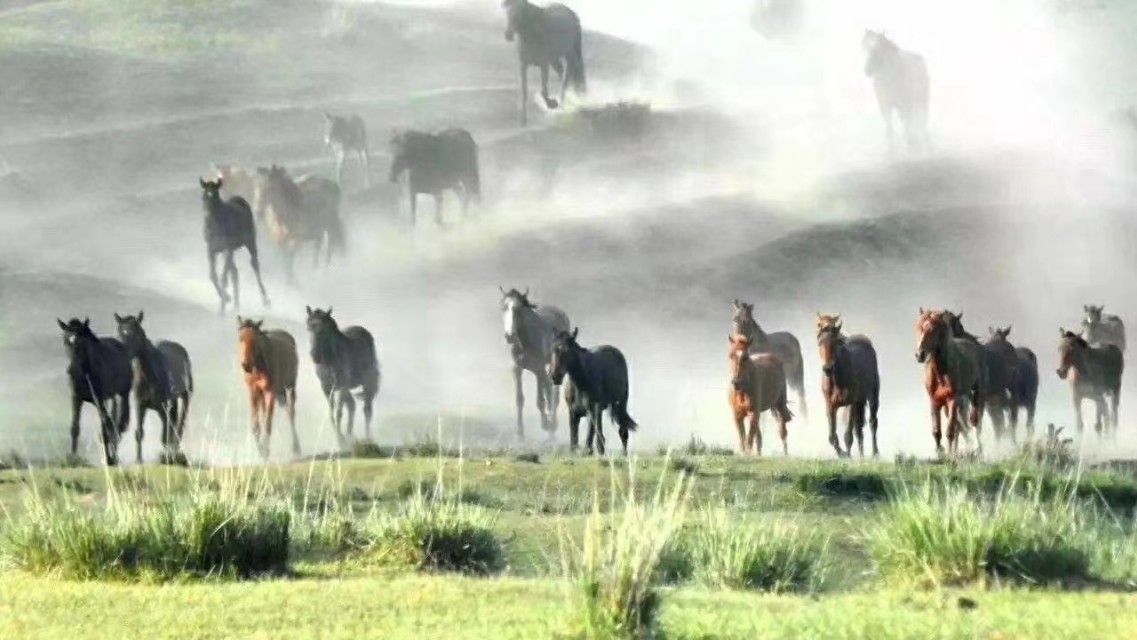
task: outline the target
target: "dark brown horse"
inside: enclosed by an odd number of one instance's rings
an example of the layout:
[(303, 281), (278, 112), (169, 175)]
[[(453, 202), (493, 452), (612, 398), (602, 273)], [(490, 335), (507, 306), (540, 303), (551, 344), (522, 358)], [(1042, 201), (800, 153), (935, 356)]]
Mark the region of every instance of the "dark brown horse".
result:
[[(503, 0), (507, 21), (505, 39), (511, 42), (518, 39), (518, 59), (520, 67), (520, 121), (522, 126), (527, 125), (528, 89), (528, 67), (537, 66), (541, 73), (541, 95), (547, 108), (556, 109), (565, 99), (567, 89), (571, 86), (577, 94), (585, 94), (587, 87), (586, 75), (583, 57), (581, 21), (574, 11), (561, 3), (553, 3), (545, 7), (538, 6), (526, 0)], [(548, 94), (548, 73), (551, 67), (563, 80), (560, 104)]]
[(293, 455), (300, 455), (300, 447), (295, 425), (296, 389), (299, 359), (294, 338), (283, 330), (262, 330), (263, 321), (253, 321), (238, 317), (238, 357), (249, 393), (253, 432), (259, 452), (266, 460), (270, 452), (270, 443), (275, 405), (279, 404), (287, 409), (292, 435)]
[(944, 311), (921, 310), (916, 327), (917, 348), (916, 361), (924, 365), (925, 387), (930, 400), (933, 435), (938, 453), (943, 453), (941, 415), (946, 412), (948, 419), (948, 441), (950, 452), (958, 452), (958, 435), (966, 429), (968, 414), (976, 433), (977, 447), (981, 449), (980, 429), (983, 406), (983, 375), (982, 350), (978, 343), (968, 339), (954, 337)]
[[(731, 384), (728, 395), (739, 439), (740, 451), (744, 453), (751, 452), (761, 456), (762, 441), (759, 425), (759, 417), (762, 412), (769, 411), (775, 416), (784, 454), (788, 456), (787, 423), (794, 418), (788, 407), (786, 378), (781, 361), (774, 355), (767, 353), (751, 353), (752, 347), (751, 339), (744, 335), (730, 336), (730, 362)], [(749, 433), (745, 427), (744, 422), (749, 418)]]
[(801, 348), (798, 339), (790, 332), (781, 332), (766, 333), (757, 322), (754, 316), (754, 304), (735, 300), (732, 324), (732, 334), (749, 337), (752, 353), (772, 353), (782, 362), (788, 386), (797, 394), (803, 419), (808, 420), (808, 410), (806, 400), (804, 382), (804, 368)]
[(96, 336), (91, 329), (89, 317), (81, 321), (74, 317), (66, 323), (56, 320), (63, 333), (63, 343), (69, 360), (67, 370), (71, 393), (71, 456), (77, 455), (81, 410), (84, 403), (91, 403), (95, 408), (101, 423), (100, 439), (103, 447), (106, 465), (111, 466), (118, 464), (118, 446), (122, 434), (128, 429), (130, 414), (129, 396), (133, 382), (130, 356), (127, 347), (116, 338)]
[(1095, 429), (1100, 437), (1105, 429), (1115, 436), (1118, 419), (1118, 410), (1121, 382), (1124, 369), (1124, 356), (1118, 345), (1092, 346), (1079, 334), (1060, 329), (1059, 360), (1057, 374), (1060, 379), (1069, 380), (1073, 393), (1073, 400), (1078, 433), (1082, 434), (1084, 427), (1081, 405), (1083, 400), (1090, 400), (1095, 403), (1097, 411)]
[(981, 341), (977, 336), (964, 329), (962, 322), (963, 312), (944, 311), (944, 316), (952, 331), (953, 337), (962, 338), (980, 345), (983, 369), (981, 373), (982, 381), (981, 395), (997, 441), (1003, 439), (1007, 415), (1017, 407), (1012, 400), (1016, 382), (1018, 359), (1013, 346), (1009, 342), (996, 340)]
[[(817, 338), (822, 367), (822, 392), (825, 399), (829, 426), (829, 440), (839, 457), (850, 456), (855, 432), (860, 457), (864, 458), (864, 430), (866, 407), (870, 415), (869, 420), (872, 437), (872, 453), (874, 458), (879, 456), (877, 440), (880, 380), (877, 358), (874, 346), (866, 336), (860, 335), (846, 336), (841, 333), (842, 325), (838, 316), (824, 316), (819, 313), (818, 322), (819, 328)], [(837, 437), (836, 426), (837, 409), (841, 407), (848, 407), (843, 451)]]
[[(1016, 371), (1011, 396), (1011, 414), (1010, 435), (1013, 443), (1015, 441), (1018, 423), (1018, 411), (1021, 407), (1027, 410), (1027, 420), (1026, 427), (1028, 439), (1033, 437), (1034, 427), (1034, 421), (1039, 383), (1039, 376), (1037, 358), (1035, 354), (1031, 349), (1024, 347), (1015, 347), (1016, 365)], [(1007, 340), (1013, 328), (1009, 326), (1001, 329), (989, 327), (990, 341)]]

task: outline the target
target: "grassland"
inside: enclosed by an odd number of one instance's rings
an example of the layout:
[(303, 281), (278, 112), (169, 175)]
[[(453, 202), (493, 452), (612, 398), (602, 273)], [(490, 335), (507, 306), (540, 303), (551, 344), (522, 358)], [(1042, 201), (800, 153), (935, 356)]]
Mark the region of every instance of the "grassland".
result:
[[(667, 638), (792, 638), (796, 637), (949, 638), (1129, 637), (1136, 626), (1137, 545), (1127, 522), (1137, 500), (1137, 479), (1121, 471), (1079, 472), (1021, 461), (1001, 463), (843, 463), (743, 459), (732, 456), (651, 457), (631, 463), (562, 457), (544, 458), (501, 453), (484, 457), (409, 457), (311, 462), (256, 469), (190, 469), (156, 466), (139, 469), (50, 468), (0, 471), (0, 501), (6, 513), (0, 538), (28, 522), (37, 508), (60, 503), (97, 520), (113, 503), (154, 504), (204, 491), (238, 492), (246, 505), (277, 505), (293, 514), (289, 571), (250, 581), (219, 575), (106, 575), (99, 579), (67, 579), (57, 570), (13, 567), (10, 544), (3, 549), (8, 565), (0, 575), (0, 632), (6, 637), (49, 637), (80, 630), (83, 637), (119, 636), (126, 629), (145, 629), (150, 637), (475, 637), (520, 638), (584, 636), (574, 625), (580, 605), (575, 578), (566, 578), (567, 565), (577, 562), (586, 525), (596, 517), (607, 532), (624, 527), (635, 537), (633, 506), (645, 518), (660, 515), (658, 489), (684, 486), (682, 503), (672, 503), (675, 547), (700, 539), (699, 571), (651, 580), (660, 602), (652, 633)], [(412, 563), (384, 562), (373, 537), (359, 543), (352, 534), (328, 535), (326, 524), (331, 516), (358, 534), (425, 501), (476, 511), (500, 547), (501, 563), (485, 578)], [(1021, 567), (1054, 570), (1040, 582), (987, 571), (980, 557), (978, 573), (931, 585), (925, 564), (915, 569), (880, 552), (883, 543), (899, 554), (916, 547), (886, 538), (917, 530), (931, 541), (937, 524), (971, 550), (1021, 544), (1034, 550), (1056, 545), (1082, 563), (1067, 577), (1051, 559), (1024, 560)], [(975, 507), (973, 523), (938, 502), (909, 499), (922, 492), (955, 496)], [(1017, 529), (1039, 530), (1030, 513), (1072, 526), (1046, 539), (1018, 538)], [(802, 572), (801, 583), (777, 590), (764, 576), (772, 570), (779, 576)], [(968, 558), (946, 543), (930, 545), (948, 559)], [(908, 522), (897, 511), (919, 504), (929, 513), (909, 515)], [(785, 553), (802, 555), (806, 562), (787, 562)]]

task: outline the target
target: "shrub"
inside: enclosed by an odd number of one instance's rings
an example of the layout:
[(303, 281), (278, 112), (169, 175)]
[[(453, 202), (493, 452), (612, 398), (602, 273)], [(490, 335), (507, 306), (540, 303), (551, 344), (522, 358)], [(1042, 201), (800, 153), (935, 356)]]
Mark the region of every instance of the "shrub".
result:
[(488, 574), (498, 571), (504, 566), (502, 545), (492, 530), (495, 518), (487, 510), (453, 500), (428, 496), (419, 491), (402, 504), (398, 511), (391, 514), (373, 512), (367, 527), (370, 536), (369, 553), (382, 562), (410, 566), (427, 571), (453, 571), (471, 574)]

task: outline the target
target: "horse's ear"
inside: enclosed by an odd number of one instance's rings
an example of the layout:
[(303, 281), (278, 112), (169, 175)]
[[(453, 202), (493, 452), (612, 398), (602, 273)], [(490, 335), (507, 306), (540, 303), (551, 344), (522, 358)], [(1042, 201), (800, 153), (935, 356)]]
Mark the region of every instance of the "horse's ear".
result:
[(1003, 330), (1004, 336), (1009, 336), (1011, 333), (1013, 325), (1009, 325)]
[(506, 296), (506, 292), (503, 287), (499, 284), (498, 288), (504, 298), (505, 294)]
[(264, 320), (260, 320), (254, 323), (254, 328), (259, 331), (261, 330)]
[(839, 322), (837, 322), (834, 326), (835, 330), (839, 333), (842, 329), (843, 327), (843, 323)]
[(61, 330), (66, 331), (68, 330), (68, 325), (64, 323), (61, 319), (57, 318), (57, 322)]
[(988, 328), (989, 335), (994, 335), (998, 333), (998, 331), (996, 328), (989, 325)]
[(734, 298), (733, 303), (734, 309), (737, 310), (741, 309), (741, 304), (739, 300)]
[(923, 316), (925, 313), (925, 311), (923, 307), (921, 305), (919, 308), (919, 315)]
[(836, 323), (841, 324), (840, 320), (841, 316), (840, 314), (835, 314), (837, 315), (833, 316), (833, 321)]
[(313, 314), (312, 310), (310, 306), (306, 305), (306, 313), (308, 317), (311, 317)]
[(579, 331), (579, 327), (574, 327), (574, 328), (571, 334), (571, 338), (575, 341), (577, 338)]
[(199, 183), (200, 187), (204, 189), (205, 188), (207, 183), (200, 177), (199, 178)]
[(1061, 337), (1065, 337), (1067, 331), (1062, 327), (1059, 328), (1059, 333)]
[(333, 312), (333, 308), (331, 307), (329, 307), (326, 312), (326, 314), (329, 318), (331, 317)]
[(114, 315), (115, 320), (117, 323), (121, 323), (123, 321), (123, 317), (121, 316), (116, 312)]
[(139, 323), (143, 322), (144, 314), (143, 310), (139, 310), (138, 314), (137, 315), (137, 322)]
[(1087, 313), (1090, 312), (1092, 306), (1085, 304), (1083, 306), (1083, 312)]

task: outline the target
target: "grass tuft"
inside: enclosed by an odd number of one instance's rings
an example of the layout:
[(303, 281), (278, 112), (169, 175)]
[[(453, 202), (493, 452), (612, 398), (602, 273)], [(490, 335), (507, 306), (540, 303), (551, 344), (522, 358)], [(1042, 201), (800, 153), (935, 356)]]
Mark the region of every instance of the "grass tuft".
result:
[(501, 543), (493, 532), (494, 516), (484, 508), (468, 505), (454, 500), (439, 498), (417, 492), (394, 513), (373, 513), (368, 528), (372, 537), (368, 552), (383, 563), (414, 567), (423, 571), (447, 571), (478, 575), (490, 574), (499, 571), (504, 565), (504, 555)]

